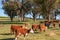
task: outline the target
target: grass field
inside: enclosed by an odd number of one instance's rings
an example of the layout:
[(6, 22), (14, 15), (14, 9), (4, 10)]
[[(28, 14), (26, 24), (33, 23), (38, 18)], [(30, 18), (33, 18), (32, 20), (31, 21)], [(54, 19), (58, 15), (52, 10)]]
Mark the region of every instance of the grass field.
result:
[[(29, 33), (28, 38), (25, 39), (28, 40), (60, 40), (60, 29), (58, 28), (50, 28), (52, 29), (47, 29), (46, 32), (40, 32), (42, 33), (37, 32), (39, 33), (35, 33), (33, 34)], [(10, 35), (10, 28), (11, 24), (0, 24), (0, 40), (14, 40), (15, 36), (16, 35)], [(53, 32), (57, 35), (51, 36), (46, 35), (51, 32)], [(23, 40), (24, 36), (23, 38), (23, 35), (19, 37), (18, 40)], [(17, 25), (19, 24), (14, 24)]]
[[(10, 35), (10, 30), (11, 24), (17, 25), (24, 24), (26, 22), (30, 22), (30, 24), (31, 24), (35, 23), (33, 21), (29, 19), (24, 22), (10, 22), (10, 19), (6, 17), (4, 18), (5, 17), (0, 17), (0, 40), (14, 40), (15, 36), (16, 35)], [(47, 29), (46, 32), (40, 32), (42, 33), (37, 32), (33, 34), (29, 33), (28, 38), (25, 39), (28, 40), (60, 40), (60, 28), (49, 28), (51, 29)], [(55, 35), (51, 36), (47, 35), (51, 33), (51, 32), (57, 34)], [(18, 40), (23, 40), (24, 36), (23, 38), (23, 35), (19, 37)], [(37, 20), (36, 24), (37, 23), (39, 23), (41, 21), (45, 21), (43, 20)], [(30, 27), (32, 26), (28, 27), (28, 28), (32, 28)], [(14, 18), (14, 20), (15, 20), (15, 19)], [(57, 22), (57, 24), (58, 24), (58, 23)], [(58, 26), (57, 25), (57, 27), (58, 27)]]

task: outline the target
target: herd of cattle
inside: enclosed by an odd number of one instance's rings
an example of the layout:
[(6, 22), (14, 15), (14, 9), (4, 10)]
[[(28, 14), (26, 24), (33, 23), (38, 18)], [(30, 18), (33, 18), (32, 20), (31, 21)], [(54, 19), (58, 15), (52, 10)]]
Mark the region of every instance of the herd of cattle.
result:
[[(44, 26), (43, 22), (38, 23), (40, 24), (34, 24), (36, 23), (32, 24), (32, 26), (33, 27), (29, 28), (28, 29), (29, 23), (25, 23), (24, 27), (23, 25), (15, 26), (17, 25), (11, 25), (11, 34), (14, 34), (15, 32), (15, 40), (17, 40), (20, 35), (24, 35), (24, 37), (28, 35), (28, 33), (34, 33), (38, 28), (39, 30), (39, 32), (44, 31), (45, 33), (46, 29), (49, 29), (50, 27), (49, 28), (50, 24), (53, 24), (54, 29), (56, 26), (55, 27), (55, 22), (58, 22), (56, 21), (45, 21), (45, 25)], [(59, 23), (59, 29), (60, 27), (60, 21)]]

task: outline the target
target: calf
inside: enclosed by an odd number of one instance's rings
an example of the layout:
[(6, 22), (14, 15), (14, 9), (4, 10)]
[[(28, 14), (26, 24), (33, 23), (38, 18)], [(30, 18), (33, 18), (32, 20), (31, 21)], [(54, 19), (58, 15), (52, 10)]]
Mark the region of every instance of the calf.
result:
[(41, 31), (39, 32), (43, 31), (46, 32), (44, 31), (48, 28), (46, 26), (41, 23), (39, 25), (35, 24), (32, 25), (32, 30), (35, 31), (38, 29)]
[(59, 29), (60, 27), (60, 19), (59, 21)]
[(42, 31), (44, 31), (45, 32), (47, 28), (45, 25), (41, 24), (39, 24), (40, 33)]
[(17, 29), (22, 28), (22, 26), (11, 25), (11, 34), (15, 34), (14, 33)]
[(45, 27), (46, 25), (49, 30), (50, 22), (49, 21), (45, 21)]
[(53, 23), (53, 27), (56, 28), (56, 25), (54, 21)]
[(16, 30), (23, 27), (23, 28), (27, 28), (27, 27), (29, 23), (27, 21), (24, 26), (22, 25), (16, 25), (18, 26), (14, 25), (11, 25), (11, 34), (14, 34), (15, 30)]
[(34, 24), (33, 23), (32, 28), (35, 32), (38, 26), (37, 25), (37, 24)]
[[(20, 28), (16, 30), (15, 33), (16, 33), (15, 36), (16, 37), (15, 40), (17, 40), (18, 37), (22, 35), (24, 35), (24, 37), (28, 35), (28, 34), (30, 31), (30, 29), (22, 28)], [(24, 38), (24, 39), (25, 39), (26, 38)]]

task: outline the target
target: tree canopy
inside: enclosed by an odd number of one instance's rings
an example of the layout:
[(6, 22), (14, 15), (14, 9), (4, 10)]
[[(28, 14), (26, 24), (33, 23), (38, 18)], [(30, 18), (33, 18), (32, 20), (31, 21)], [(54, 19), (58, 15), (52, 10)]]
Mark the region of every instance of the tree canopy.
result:
[(51, 16), (50, 14), (54, 15), (53, 14), (53, 12), (50, 12), (57, 9), (57, 5), (59, 2), (59, 0), (21, 0), (21, 3), (20, 0), (13, 0), (15, 1), (11, 0), (6, 1), (8, 2), (3, 2), (3, 7), (5, 11), (8, 15), (8, 17), (9, 15), (12, 21), (13, 19), (13, 17), (19, 15), (20, 16), (22, 21), (24, 21), (25, 15), (27, 12), (31, 11), (33, 15), (33, 20), (36, 21), (36, 17), (39, 15), (43, 15), (41, 16), (46, 17), (48, 14), (49, 19)]

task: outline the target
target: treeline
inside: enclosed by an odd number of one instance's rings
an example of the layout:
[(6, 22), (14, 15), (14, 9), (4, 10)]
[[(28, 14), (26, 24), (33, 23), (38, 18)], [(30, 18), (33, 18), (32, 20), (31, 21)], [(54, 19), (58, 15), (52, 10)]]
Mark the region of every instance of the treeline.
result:
[[(42, 15), (44, 19), (45, 19), (49, 20), (54, 19), (54, 16), (56, 20), (56, 15), (59, 13), (56, 12), (57, 8), (57, 6), (59, 2), (58, 0), (4, 0), (2, 1), (3, 7), (4, 11), (5, 9), (5, 14), (7, 14), (10, 18), (12, 22), (14, 20), (12, 19), (16, 16), (19, 16), (19, 20), (22, 21), (26, 20), (25, 19), (25, 15), (29, 14), (32, 14), (34, 22), (35, 21), (36, 21), (37, 16), (38, 16)], [(33, 13), (31, 13), (31, 12), (32, 12)], [(55, 11), (54, 11), (54, 10), (55, 10)]]

